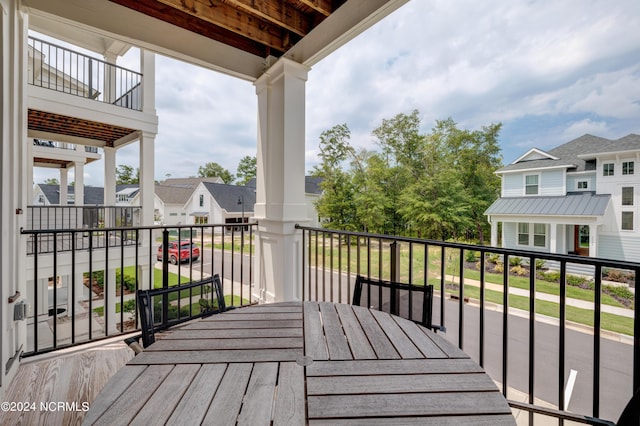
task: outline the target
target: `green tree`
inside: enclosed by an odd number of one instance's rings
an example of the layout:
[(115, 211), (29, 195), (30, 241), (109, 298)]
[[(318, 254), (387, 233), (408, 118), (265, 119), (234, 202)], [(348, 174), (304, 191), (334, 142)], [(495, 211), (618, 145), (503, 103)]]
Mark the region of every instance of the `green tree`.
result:
[(119, 165), (116, 169), (116, 184), (139, 184), (139, 168), (136, 168), (134, 174), (134, 167), (127, 165)]
[(246, 185), (248, 181), (256, 177), (257, 161), (256, 157), (244, 156), (240, 161), (238, 165), (237, 170), (236, 176), (238, 180), (238, 184)]
[(59, 182), (57, 178), (49, 178), (44, 181), (44, 184), (51, 185), (59, 185)]
[(198, 177), (218, 177), (222, 179), (225, 184), (231, 184), (234, 180), (234, 175), (226, 169), (225, 170), (222, 166), (215, 162), (207, 162), (204, 166), (200, 166), (198, 170)]

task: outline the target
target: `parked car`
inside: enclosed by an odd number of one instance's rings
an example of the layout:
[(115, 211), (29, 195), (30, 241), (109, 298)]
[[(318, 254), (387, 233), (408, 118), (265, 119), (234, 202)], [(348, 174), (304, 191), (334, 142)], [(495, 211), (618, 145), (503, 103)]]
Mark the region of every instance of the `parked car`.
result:
[[(179, 258), (180, 262), (190, 261), (197, 261), (200, 256), (200, 248), (190, 241), (183, 241), (179, 242), (175, 241), (173, 242), (169, 242), (168, 247), (169, 261), (173, 264), (177, 264)], [(158, 247), (157, 258), (158, 261), (162, 261), (163, 257), (163, 246), (162, 244)], [(178, 250), (178, 245), (181, 248)]]

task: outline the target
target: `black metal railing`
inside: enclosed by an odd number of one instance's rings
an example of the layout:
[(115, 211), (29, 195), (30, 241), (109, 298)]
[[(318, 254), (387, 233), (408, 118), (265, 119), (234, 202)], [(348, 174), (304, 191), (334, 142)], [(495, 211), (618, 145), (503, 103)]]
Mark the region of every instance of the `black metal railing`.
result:
[[(245, 230), (227, 230), (225, 225), (163, 226), (124, 228), (102, 228), (51, 230), (23, 230), (22, 235), (29, 241), (33, 241), (32, 250), (27, 257), (27, 301), (31, 309), (27, 319), (27, 347), (24, 357), (115, 336), (139, 329), (136, 312), (135, 291), (144, 288), (164, 288), (201, 281), (218, 272), (221, 278), (228, 306), (241, 306), (254, 303), (250, 291), (253, 281), (255, 224), (248, 224)], [(182, 305), (179, 299), (175, 305), (182, 316), (190, 314), (196, 318), (200, 313), (200, 307)], [(187, 253), (172, 259), (172, 243), (187, 247)], [(51, 251), (40, 252), (40, 239), (51, 240)], [(67, 247), (61, 247), (62, 235), (71, 235)], [(77, 242), (86, 238), (86, 245), (80, 247)], [(111, 244), (98, 244), (100, 237)]]
[[(350, 303), (356, 275), (421, 285), (432, 284), (435, 288), (434, 316), (447, 331), (443, 335), (468, 353), (500, 384), (505, 398), (521, 398), (520, 410), (542, 404), (595, 417), (617, 419), (635, 389), (640, 387), (640, 311), (634, 295), (636, 278), (640, 272), (640, 263), (626, 262), (568, 255), (562, 255), (363, 233), (336, 231), (298, 226), (302, 233), (303, 261), (302, 292), (304, 300)], [(606, 280), (625, 276), (626, 285), (619, 288)], [(528, 412), (530, 424), (534, 421), (534, 409)], [(591, 277), (583, 275), (590, 270)], [(566, 385), (575, 379), (575, 385)]]
[(28, 84), (74, 95), (135, 110), (142, 110), (141, 90), (142, 74), (57, 45), (34, 37), (28, 37), (29, 55)]

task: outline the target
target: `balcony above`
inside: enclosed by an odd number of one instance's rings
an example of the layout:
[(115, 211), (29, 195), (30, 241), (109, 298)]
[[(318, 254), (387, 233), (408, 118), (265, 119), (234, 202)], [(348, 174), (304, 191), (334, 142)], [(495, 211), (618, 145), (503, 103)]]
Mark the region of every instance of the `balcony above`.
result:
[(98, 148), (91, 146), (85, 146), (67, 143), (37, 139), (33, 139), (33, 149), (34, 165), (38, 167), (59, 168), (72, 168), (74, 162), (79, 161), (88, 164), (101, 158), (101, 156), (98, 152)]

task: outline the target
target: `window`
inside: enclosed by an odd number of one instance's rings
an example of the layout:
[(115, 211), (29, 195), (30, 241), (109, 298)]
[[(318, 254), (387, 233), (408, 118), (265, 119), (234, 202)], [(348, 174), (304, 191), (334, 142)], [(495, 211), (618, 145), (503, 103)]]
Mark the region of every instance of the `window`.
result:
[(534, 246), (539, 247), (545, 247), (546, 245), (546, 225), (544, 224), (534, 224)]
[(633, 212), (622, 212), (621, 230), (633, 230)]
[(603, 165), (603, 176), (613, 176), (614, 174), (614, 164), (612, 163), (606, 163), (604, 164)]
[(538, 175), (528, 175), (526, 176), (525, 177), (525, 194), (530, 195), (537, 195), (538, 193)]
[(634, 173), (634, 162), (632, 161), (628, 161), (630, 162), (623, 162), (622, 165), (622, 174), (625, 175), (633, 175)]
[(529, 245), (529, 224), (527, 223), (518, 223), (518, 244), (521, 245)]
[(577, 184), (577, 188), (580, 189), (588, 189), (588, 181), (578, 181)]
[(199, 196), (199, 206), (202, 207), (204, 206), (204, 196), (205, 195), (201, 194)]
[(196, 216), (195, 219), (195, 224), (207, 224), (208, 222), (208, 217), (206, 216)]
[(38, 199), (38, 203), (41, 204), (45, 204), (45, 200), (44, 195), (39, 195)]
[(634, 204), (634, 188), (632, 187), (622, 187), (622, 205), (625, 206), (633, 206)]
[(169, 216), (177, 216), (177, 213), (170, 213)]

